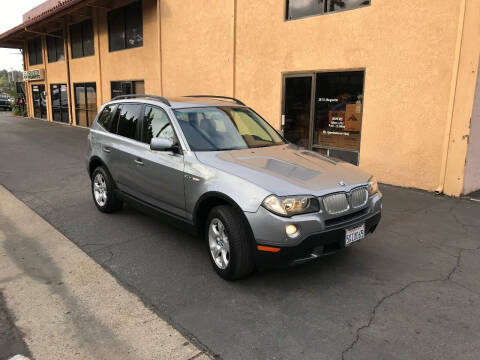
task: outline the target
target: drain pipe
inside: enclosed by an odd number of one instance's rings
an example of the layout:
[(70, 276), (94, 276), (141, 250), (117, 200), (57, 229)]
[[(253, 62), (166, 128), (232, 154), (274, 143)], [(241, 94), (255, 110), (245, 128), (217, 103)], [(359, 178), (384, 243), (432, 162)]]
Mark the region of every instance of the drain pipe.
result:
[(464, 25), (466, 12), (466, 0), (461, 0), (460, 7), (460, 14), (459, 23), (457, 31), (457, 36), (452, 74), (452, 78), (449, 101), (447, 115), (443, 148), (442, 163), (441, 162), (440, 180), (439, 185), (435, 191), (436, 194), (443, 194), (446, 179), (446, 175), (448, 156), (449, 151), (454, 109), (457, 84), (458, 84), (458, 77), (460, 61), (461, 49), (463, 38)]

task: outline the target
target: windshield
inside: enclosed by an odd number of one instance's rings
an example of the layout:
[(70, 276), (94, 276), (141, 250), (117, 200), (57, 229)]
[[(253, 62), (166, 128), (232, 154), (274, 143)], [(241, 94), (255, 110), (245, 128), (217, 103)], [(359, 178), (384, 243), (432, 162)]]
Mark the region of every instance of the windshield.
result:
[(215, 151), (263, 147), (283, 144), (285, 143), (281, 136), (264, 120), (249, 108), (233, 107), (203, 107), (199, 108), (190, 108), (173, 110), (192, 151)]

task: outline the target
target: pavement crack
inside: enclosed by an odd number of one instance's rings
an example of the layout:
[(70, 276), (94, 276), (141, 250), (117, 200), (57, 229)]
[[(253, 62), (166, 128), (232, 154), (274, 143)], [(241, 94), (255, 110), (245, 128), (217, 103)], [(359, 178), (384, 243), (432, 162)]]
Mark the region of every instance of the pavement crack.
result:
[(405, 285), (401, 288), (382, 297), (375, 305), (370, 315), (368, 322), (360, 327), (355, 331), (355, 336), (353, 341), (342, 351), (341, 358), (343, 360), (345, 360), (345, 355), (353, 349), (360, 340), (360, 334), (364, 329), (369, 328), (372, 324), (376, 315), (377, 311), (384, 302), (389, 299), (395, 296), (400, 294), (409, 288), (410, 286), (421, 283), (427, 283), (441, 281), (445, 279), (432, 279), (430, 280), (416, 280), (409, 283)]
[(456, 256), (456, 260), (455, 264), (448, 274), (444, 278), (424, 280), (415, 280), (408, 283), (402, 287), (384, 296), (378, 300), (370, 314), (370, 316), (366, 324), (361, 326), (356, 329), (354, 338), (352, 342), (342, 351), (341, 355), (341, 359), (344, 360), (347, 353), (351, 351), (358, 343), (360, 341), (361, 333), (364, 330), (370, 327), (373, 323), (378, 310), (385, 302), (387, 300), (402, 293), (412, 286), (417, 284), (421, 284), (437, 282), (442, 282), (451, 281), (451, 282), (464, 287), (464, 286), (450, 279), (461, 266), (461, 258), (464, 252), (469, 251), (476, 251), (480, 250), (480, 246), (473, 249), (461, 249)]

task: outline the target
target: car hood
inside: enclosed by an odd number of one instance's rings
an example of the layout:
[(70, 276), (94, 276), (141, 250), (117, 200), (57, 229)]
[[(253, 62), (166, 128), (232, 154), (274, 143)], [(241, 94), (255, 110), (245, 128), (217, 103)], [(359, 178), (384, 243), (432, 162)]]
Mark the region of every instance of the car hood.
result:
[(273, 194), (283, 196), (299, 194), (320, 196), (330, 192), (343, 191), (348, 191), (353, 188), (368, 182), (370, 175), (357, 167), (345, 162), (325, 156), (315, 152), (302, 149), (290, 144), (260, 148), (209, 152), (195, 152), (198, 159), (204, 164), (225, 172), (239, 177), (251, 182)]

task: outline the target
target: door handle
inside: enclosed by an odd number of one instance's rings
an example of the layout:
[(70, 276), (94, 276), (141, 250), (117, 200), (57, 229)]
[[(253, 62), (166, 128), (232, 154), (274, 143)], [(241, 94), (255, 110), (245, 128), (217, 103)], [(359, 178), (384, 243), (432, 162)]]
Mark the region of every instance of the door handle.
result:
[(137, 165), (142, 166), (144, 165), (143, 161), (140, 159), (135, 159), (134, 161)]
[(107, 147), (103, 147), (103, 151), (107, 153), (110, 153), (111, 152), (111, 148)]

